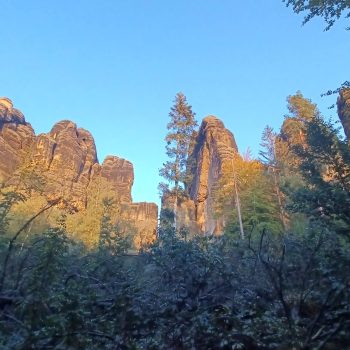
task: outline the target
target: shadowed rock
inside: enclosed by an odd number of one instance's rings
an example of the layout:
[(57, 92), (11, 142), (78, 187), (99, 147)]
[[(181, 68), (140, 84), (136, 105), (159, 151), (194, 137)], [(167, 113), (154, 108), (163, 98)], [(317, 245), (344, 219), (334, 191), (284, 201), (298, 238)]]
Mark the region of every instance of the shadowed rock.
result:
[(213, 200), (213, 189), (226, 171), (231, 168), (234, 155), (237, 150), (236, 142), (233, 135), (224, 125), (221, 120), (213, 116), (209, 116), (203, 119), (199, 132), (196, 145), (192, 156), (194, 160), (195, 167), (195, 171), (192, 183), (189, 190), (191, 199), (194, 201), (196, 210), (195, 213), (197, 222), (201, 231), (211, 234), (218, 233), (222, 230), (223, 223), (218, 219), (214, 218)]

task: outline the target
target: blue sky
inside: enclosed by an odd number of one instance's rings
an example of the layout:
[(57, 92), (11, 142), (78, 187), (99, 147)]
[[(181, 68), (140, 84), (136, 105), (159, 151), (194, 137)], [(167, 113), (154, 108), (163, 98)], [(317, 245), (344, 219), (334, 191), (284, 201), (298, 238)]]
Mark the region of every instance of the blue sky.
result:
[(24, 114), (37, 133), (49, 131), (54, 123), (63, 119), (71, 119), (80, 126), (91, 131), (95, 138), (100, 163), (108, 153), (133, 161), (135, 172), (133, 195), (135, 201), (158, 201), (157, 186), (159, 182), (158, 171), (165, 159), (164, 140), (169, 111), (176, 93), (182, 90), (200, 120), (208, 114), (217, 115), (234, 134), (241, 152), (249, 148), (257, 156), (262, 131), (266, 124), (279, 128), (286, 113), (286, 97), (298, 90), (318, 104), (324, 116), (335, 116), (335, 111), (326, 108), (334, 102), (335, 97), (321, 98), (320, 94), (326, 90), (338, 87), (344, 80), (349, 80), (350, 56), (350, 32), (345, 30), (347, 23), (340, 21), (328, 32), (323, 31), (325, 25), (321, 19), (316, 19), (302, 27), (302, 15), (296, 15), (279, 0), (176, 0), (94, 0), (55, 1), (41, 0), (1, 0), (0, 53), (1, 78), (0, 83), (0, 96), (8, 96)]

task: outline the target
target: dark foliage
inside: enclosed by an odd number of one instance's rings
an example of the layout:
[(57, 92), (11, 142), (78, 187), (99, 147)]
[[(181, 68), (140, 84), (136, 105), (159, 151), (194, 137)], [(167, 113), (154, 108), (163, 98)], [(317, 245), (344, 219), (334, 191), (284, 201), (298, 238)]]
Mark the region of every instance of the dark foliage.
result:
[[(0, 349), (292, 349), (346, 348), (349, 341), (350, 312), (349, 305), (349, 250), (335, 235), (323, 228), (314, 228), (301, 237), (289, 234), (282, 239), (271, 238), (265, 231), (256, 239), (237, 241), (212, 237), (198, 237), (188, 241), (176, 237), (172, 228), (163, 230), (157, 243), (141, 255), (132, 256), (109, 249), (86, 252), (84, 248), (70, 241), (62, 229), (57, 228), (31, 238), (30, 242), (16, 241), (7, 270), (8, 274), (0, 294)], [(9, 239), (2, 237), (1, 257), (5, 257)]]
[(300, 169), (306, 184), (293, 194), (293, 202), (289, 209), (296, 211), (303, 212), (313, 219), (327, 226), (350, 239), (350, 233), (349, 229), (350, 223), (350, 149), (346, 141), (341, 139), (337, 130), (331, 122), (327, 122), (320, 117), (308, 122), (306, 131), (307, 147), (296, 146), (295, 151), (300, 157), (301, 160)]
[[(282, 0), (287, 3), (287, 6), (292, 6), (294, 12), (298, 13), (302, 12), (306, 12), (304, 19), (304, 24), (311, 20), (312, 18), (317, 17), (322, 17), (326, 22), (326, 26), (325, 30), (329, 30), (340, 17), (344, 14), (346, 18), (350, 18), (350, 0)], [(349, 30), (350, 28), (346, 28)]]

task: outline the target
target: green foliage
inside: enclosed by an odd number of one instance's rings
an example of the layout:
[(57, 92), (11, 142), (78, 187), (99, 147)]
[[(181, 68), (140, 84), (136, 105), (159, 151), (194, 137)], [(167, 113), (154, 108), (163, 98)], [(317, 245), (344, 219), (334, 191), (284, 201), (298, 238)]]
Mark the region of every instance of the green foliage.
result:
[(192, 107), (187, 102), (185, 95), (182, 93), (178, 93), (175, 98), (174, 105), (169, 113), (170, 121), (167, 126), (168, 131), (169, 131), (165, 139), (166, 143), (166, 153), (170, 160), (163, 164), (163, 168), (160, 170), (160, 174), (167, 182), (174, 183), (175, 191), (178, 192), (180, 188), (180, 185), (186, 182), (186, 166), (191, 145), (193, 141), (195, 128), (197, 125), (195, 118), (195, 113), (192, 112)]
[(262, 148), (259, 153), (260, 157), (260, 161), (265, 165), (265, 177), (267, 178), (271, 185), (272, 192), (275, 198), (275, 204), (277, 206), (279, 213), (280, 221), (285, 231), (287, 227), (287, 216), (285, 210), (285, 196), (282, 191), (281, 170), (283, 165), (281, 160), (277, 153), (277, 145), (276, 143), (278, 135), (274, 132), (272, 128), (268, 126), (266, 126), (263, 132), (262, 139), (260, 145)]
[[(322, 17), (326, 21), (327, 25), (325, 29), (326, 31), (330, 29), (339, 18), (344, 14), (346, 18), (350, 18), (350, 0), (283, 0), (283, 2), (287, 2), (287, 6), (292, 6), (294, 12), (298, 13), (302, 12), (306, 12), (306, 16), (304, 18), (303, 24), (307, 23), (310, 20), (315, 17)], [(346, 28), (349, 30), (350, 28)]]
[(342, 140), (339, 136), (338, 131), (331, 122), (327, 122), (319, 116), (307, 124), (307, 140), (308, 148), (302, 148), (298, 147), (294, 150), (301, 157), (302, 161), (300, 168), (306, 184), (294, 193), (293, 200), (291, 207), (294, 211), (304, 212), (313, 218), (317, 218), (325, 224), (334, 228), (337, 232), (346, 235), (349, 239), (350, 211), (350, 150), (346, 141)]
[(291, 95), (287, 97), (288, 107), (290, 114), (287, 118), (293, 118), (302, 122), (310, 121), (315, 117), (319, 116), (319, 112), (316, 105), (311, 100), (304, 97), (299, 90), (295, 95)]
[(278, 161), (276, 153), (276, 139), (277, 135), (274, 131), (272, 127), (268, 126), (267, 125), (264, 129), (260, 146), (262, 148), (259, 153), (260, 159), (261, 162), (267, 166), (277, 168), (278, 166)]
[(84, 243), (90, 249), (103, 245), (106, 249), (120, 249), (125, 250), (133, 245), (132, 241), (135, 235), (135, 227), (125, 218), (123, 206), (117, 198), (111, 196), (115, 191), (107, 181), (103, 178), (96, 177), (90, 184), (88, 189), (87, 204), (86, 208), (76, 212), (68, 212), (65, 216), (65, 224), (69, 236)]
[(24, 201), (25, 201), (26, 197), (22, 194), (14, 191), (10, 191), (2, 190), (0, 194), (0, 199), (1, 197), (0, 204), (0, 234), (5, 234), (7, 231), (9, 223), (9, 214), (14, 205), (15, 205)]
[[(240, 196), (241, 208), (243, 223), (246, 232), (256, 234), (262, 231), (263, 228), (275, 234), (279, 234), (283, 232), (282, 224), (279, 213), (278, 204), (277, 200), (273, 192), (273, 185), (268, 177), (262, 173), (256, 180), (242, 191)], [(238, 231), (238, 224), (236, 212), (232, 212), (231, 218), (224, 232), (231, 234)]]
[(159, 233), (160, 231), (162, 235), (163, 234), (167, 232), (172, 232), (172, 230), (174, 226), (174, 220), (175, 220), (173, 211), (167, 208), (162, 208), (160, 213), (159, 220)]
[(295, 94), (287, 97), (287, 106), (289, 114), (286, 115), (280, 130), (280, 134), (275, 134), (270, 128), (266, 128), (263, 135), (262, 144), (263, 149), (260, 155), (264, 163), (267, 167), (267, 172), (273, 184), (273, 191), (277, 200), (280, 214), (280, 218), (283, 224), (284, 230), (299, 227), (298, 229), (304, 230), (306, 226), (300, 228), (300, 216), (294, 214), (287, 209), (293, 201), (292, 197), (294, 193), (304, 186), (304, 179), (300, 171), (301, 162), (303, 161), (296, 149), (307, 149), (307, 139), (306, 132), (308, 123), (319, 117), (320, 113), (315, 104), (310, 100), (306, 98), (299, 91)]
[(300, 162), (299, 156), (295, 154), (294, 147), (298, 145), (305, 148), (306, 144), (305, 133), (307, 123), (320, 115), (316, 105), (312, 103), (309, 99), (306, 99), (299, 91), (294, 95), (288, 96), (287, 101), (288, 102), (287, 107), (290, 113), (285, 118), (281, 128), (280, 134), (276, 142), (276, 156), (283, 175), (287, 177), (290, 175), (297, 177), (298, 175), (298, 169)]
[[(282, 159), (279, 142), (283, 139), (269, 128), (265, 129), (262, 155), (264, 163), (237, 156), (217, 189), (216, 208), (221, 210), (228, 223), (227, 234), (222, 236), (193, 236), (189, 230), (174, 227), (177, 213), (169, 209), (162, 209), (157, 241), (138, 254), (128, 252), (127, 228), (119, 215), (123, 207), (106, 196), (100, 184), (95, 184), (100, 191), (78, 222), (98, 231), (98, 245), (89, 249), (69, 238), (66, 232), (68, 213), (62, 213), (55, 227), (28, 236), (28, 229), (33, 221), (56, 206), (60, 200), (45, 203), (11, 235), (8, 230), (14, 217), (13, 207), (20, 205), (26, 198), (15, 192), (2, 190), (0, 205), (0, 221), (2, 232), (0, 239), (0, 348), (5, 350), (50, 349), (258, 349), (346, 349), (350, 342), (350, 296), (348, 272), (350, 268), (350, 149), (331, 122), (323, 121), (312, 103), (298, 94), (289, 99), (290, 124), (285, 124), (283, 141), (290, 153)], [(290, 224), (288, 230), (282, 230), (281, 208), (277, 190), (285, 188), (289, 181), (291, 189), (287, 203), (298, 219), (299, 226)], [(238, 228), (235, 208), (234, 183), (238, 189), (246, 238), (237, 240)], [(293, 176), (287, 177), (285, 170), (291, 154), (295, 162)]]
[(263, 232), (261, 236), (244, 241), (236, 241), (212, 237), (197, 237), (190, 241), (181, 240), (174, 234), (164, 234), (144, 255), (130, 256), (107, 250), (86, 251), (69, 239), (61, 228), (52, 229), (40, 235), (33, 236), (28, 244), (16, 244), (9, 269), (11, 273), (0, 293), (0, 348), (5, 349), (184, 349), (272, 349), (293, 348), (298, 349), (331, 347), (345, 348), (349, 340), (349, 296), (347, 272), (350, 268), (349, 247), (341, 243), (330, 231), (315, 227), (301, 236), (288, 235), (277, 239)]
[(26, 162), (16, 171), (16, 178), (15, 182), (17, 183), (16, 187), (16, 191), (20, 190), (25, 193), (29, 197), (34, 194), (38, 194), (42, 195), (45, 191), (45, 188), (47, 184), (47, 180), (45, 176), (37, 169), (31, 164), (27, 164)]
[(226, 223), (225, 228), (226, 234), (233, 236), (238, 232), (239, 222), (238, 213), (236, 209), (237, 205), (234, 182), (236, 180), (236, 186), (239, 197), (240, 209), (244, 230), (248, 233), (255, 233), (259, 232), (264, 228), (277, 234), (282, 232), (282, 224), (278, 206), (278, 202), (274, 193), (274, 185), (270, 178), (268, 177), (264, 168), (260, 162), (248, 158), (244, 159), (237, 155), (232, 163), (236, 173), (234, 178), (232, 174), (232, 167), (222, 178), (214, 190), (214, 198), (216, 215), (220, 217), (224, 217)]
[(122, 229), (121, 225), (118, 225), (118, 223), (113, 224), (111, 216), (115, 208), (115, 202), (112, 200), (107, 198), (103, 200), (103, 215), (101, 219), (100, 231), (99, 242), (99, 250), (106, 250), (112, 254), (118, 254), (126, 252), (131, 246), (131, 236), (126, 234)]

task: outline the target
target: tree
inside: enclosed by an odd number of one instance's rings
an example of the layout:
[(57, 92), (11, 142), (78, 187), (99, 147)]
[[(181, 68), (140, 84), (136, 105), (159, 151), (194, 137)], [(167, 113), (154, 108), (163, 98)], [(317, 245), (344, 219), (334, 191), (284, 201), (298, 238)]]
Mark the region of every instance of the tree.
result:
[(277, 135), (270, 126), (266, 126), (263, 132), (261, 144), (262, 149), (259, 153), (260, 157), (260, 161), (266, 166), (267, 170), (267, 176), (271, 177), (273, 181), (273, 190), (277, 200), (280, 213), (281, 221), (285, 230), (287, 227), (285, 210), (284, 209), (284, 203), (283, 196), (280, 189), (281, 187), (280, 174), (280, 170), (281, 172), (279, 161), (276, 154), (276, 141)]
[[(345, 18), (350, 18), (350, 0), (283, 0), (283, 2), (287, 2), (287, 6), (292, 6), (294, 13), (306, 12), (306, 16), (304, 18), (303, 24), (309, 22), (312, 18), (317, 17), (323, 17), (327, 24), (325, 30), (329, 30), (340, 17), (345, 14)], [(350, 26), (346, 29), (349, 30)]]
[(112, 224), (112, 214), (116, 209), (115, 207), (116, 203), (112, 200), (114, 199), (106, 198), (103, 201), (103, 213), (100, 224), (99, 249), (108, 251), (112, 254), (118, 254), (126, 252), (130, 247), (130, 243), (126, 234), (121, 227), (117, 224)]
[(234, 158), (232, 164), (233, 170), (224, 174), (214, 190), (214, 202), (216, 215), (224, 218), (225, 224), (225, 232), (230, 235), (238, 231), (240, 232), (240, 238), (244, 239), (246, 231), (249, 234), (259, 232), (264, 228), (273, 233), (280, 233), (282, 229), (278, 206), (274, 196), (273, 185), (265, 173), (263, 165), (258, 161), (250, 158), (249, 154), (243, 157), (237, 154)]
[(299, 172), (300, 157), (294, 152), (294, 147), (297, 145), (304, 148), (307, 147), (305, 131), (307, 123), (320, 115), (316, 105), (311, 102), (311, 100), (305, 98), (299, 90), (296, 94), (287, 97), (287, 107), (290, 114), (286, 115), (279, 134), (276, 140), (276, 157), (281, 168), (282, 176), (288, 178), (291, 176), (295, 177), (296, 183), (301, 182), (297, 179)]
[[(85, 245), (90, 248), (97, 246), (99, 239), (101, 227), (101, 223), (105, 210), (104, 202), (107, 200), (117, 199), (111, 196), (114, 192), (114, 190), (109, 182), (105, 178), (97, 177), (90, 182), (87, 194), (87, 204), (86, 208), (77, 212), (73, 212), (68, 215), (66, 222), (68, 235), (77, 240), (84, 242)], [(114, 223), (120, 216), (120, 206), (117, 200), (115, 201), (111, 215)]]
[[(290, 198), (292, 194), (304, 185), (304, 180), (300, 172), (300, 166), (302, 159), (300, 155), (295, 152), (296, 147), (304, 149), (308, 148), (306, 132), (308, 123), (320, 115), (318, 108), (312, 101), (304, 97), (299, 90), (295, 94), (287, 97), (287, 104), (288, 114), (286, 115), (280, 130), (280, 133), (274, 137), (274, 155), (271, 154), (271, 150), (264, 150), (266, 163), (266, 157), (270, 157), (270, 162), (276, 166), (275, 170), (278, 172), (277, 179), (281, 192), (280, 194), (283, 199), (280, 208), (285, 208), (289, 206), (290, 202)], [(291, 213), (286, 210), (284, 212), (284, 225), (291, 229), (295, 225), (299, 226), (303, 219), (299, 217), (301, 215), (290, 215)], [(266, 137), (273, 137), (271, 135)]]
[[(192, 112), (192, 107), (188, 104), (185, 95), (180, 92), (175, 96), (174, 104), (169, 114), (170, 118), (170, 121), (167, 126), (168, 132), (165, 139), (166, 143), (166, 153), (170, 160), (163, 164), (163, 166), (160, 170), (160, 174), (166, 181), (175, 184), (171, 192), (174, 196), (175, 228), (176, 226), (176, 216), (179, 193), (185, 189), (186, 173), (186, 167), (188, 158), (189, 150), (197, 123), (195, 119), (195, 113)], [(163, 192), (169, 189), (168, 185), (161, 184), (160, 187), (163, 187)]]
[(349, 238), (350, 212), (350, 150), (346, 141), (340, 138), (337, 130), (331, 123), (326, 121), (320, 117), (318, 117), (308, 123), (306, 133), (308, 146), (306, 149), (296, 146), (295, 152), (301, 157), (302, 161), (300, 165), (300, 170), (304, 179), (304, 185), (295, 192), (292, 197), (293, 201), (291, 207), (295, 211), (303, 212), (313, 219), (317, 219), (333, 229), (338, 233), (345, 235)]
[(233, 159), (232, 161), (232, 169), (233, 179), (234, 195), (236, 206), (238, 219), (239, 225), (240, 235), (241, 239), (244, 239), (245, 237), (244, 229), (243, 224), (241, 209), (241, 203), (238, 188), (237, 170)]

